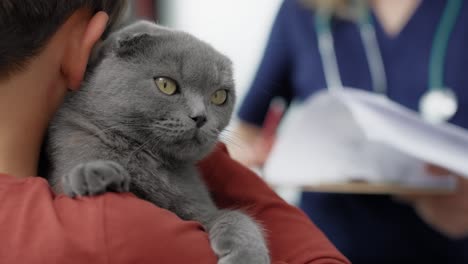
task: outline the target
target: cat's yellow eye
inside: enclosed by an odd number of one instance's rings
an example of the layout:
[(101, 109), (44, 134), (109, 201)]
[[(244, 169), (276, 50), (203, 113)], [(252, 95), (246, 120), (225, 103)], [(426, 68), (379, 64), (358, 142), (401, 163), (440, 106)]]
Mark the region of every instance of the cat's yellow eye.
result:
[(211, 97), (211, 102), (216, 105), (221, 105), (225, 103), (228, 95), (226, 90), (222, 89), (220, 89), (213, 93)]
[(176, 93), (177, 91), (177, 85), (175, 81), (169, 78), (165, 77), (158, 77), (154, 79), (156, 85), (159, 90), (165, 94), (170, 95), (172, 95)]

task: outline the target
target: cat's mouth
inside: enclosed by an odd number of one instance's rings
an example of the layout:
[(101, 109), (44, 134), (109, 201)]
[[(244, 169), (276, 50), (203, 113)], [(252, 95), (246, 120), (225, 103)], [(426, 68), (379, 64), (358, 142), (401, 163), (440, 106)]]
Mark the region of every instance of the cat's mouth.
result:
[(204, 143), (204, 138), (200, 130), (196, 130), (194, 133), (192, 140), (196, 143), (201, 145), (202, 144)]
[(207, 140), (206, 137), (203, 132), (197, 129), (195, 130), (194, 130), (184, 134), (183, 136), (176, 138), (174, 143), (179, 144), (192, 144), (201, 145), (205, 144)]

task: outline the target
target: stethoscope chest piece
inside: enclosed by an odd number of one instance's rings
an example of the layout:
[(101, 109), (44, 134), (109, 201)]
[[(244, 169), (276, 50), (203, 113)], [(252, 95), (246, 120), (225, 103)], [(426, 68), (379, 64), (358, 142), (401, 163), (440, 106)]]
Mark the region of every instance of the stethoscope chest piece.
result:
[(430, 122), (437, 123), (443, 122), (449, 120), (454, 116), (457, 111), (458, 107), (458, 101), (456, 95), (452, 89), (446, 88), (440, 89), (433, 89), (425, 92), (421, 98), (419, 104), (419, 109), (424, 119)]
[[(419, 109), (420, 113), (424, 119), (430, 122), (437, 123), (450, 120), (454, 116), (458, 109), (458, 99), (455, 93), (450, 89), (446, 87), (444, 80), (444, 69), (445, 55), (449, 40), (461, 8), (463, 0), (448, 0), (446, 4), (441, 18), (437, 27), (432, 46), (430, 57), (428, 82), (429, 88), (420, 99), (419, 104)], [(375, 31), (370, 16), (368, 7), (363, 5), (360, 19), (358, 19), (360, 32), (369, 66), (374, 91), (384, 94), (386, 93), (386, 78), (384, 66)], [(343, 87), (339, 71), (337, 58), (333, 46), (333, 36), (330, 23), (331, 17), (329, 10), (322, 10), (322, 13), (319, 12), (315, 18), (316, 32), (317, 30), (319, 41), (319, 50), (325, 75), (326, 82), (328, 88)]]

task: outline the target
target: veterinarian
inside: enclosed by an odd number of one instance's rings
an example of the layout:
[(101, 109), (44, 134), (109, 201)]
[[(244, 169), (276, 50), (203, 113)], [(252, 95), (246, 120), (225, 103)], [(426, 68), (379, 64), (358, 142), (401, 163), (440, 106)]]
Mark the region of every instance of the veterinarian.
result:
[[(107, 0), (1, 0), (0, 6), (0, 139), (0, 263), (216, 263), (217, 258), (211, 250), (208, 237), (197, 222), (183, 221), (170, 212), (159, 208), (130, 194), (105, 194), (97, 197), (73, 199), (52, 193), (44, 178), (36, 177), (41, 144), (49, 121), (62, 101), (67, 91), (79, 89), (93, 46), (117, 24), (125, 6), (125, 1)], [(219, 149), (199, 165), (214, 196), (221, 207), (244, 208), (263, 224), (274, 263), (349, 263), (314, 225), (297, 209), (286, 204), (255, 175), (231, 159), (221, 144)]]
[[(327, 87), (344, 85), (384, 94), (394, 101), (417, 111), (427, 118), (445, 120), (468, 129), (468, 48), (468, 1), (436, 1), (404, 0), (399, 1), (375, 0), (371, 1), (315, 0), (284, 0), (272, 28), (265, 52), (253, 83), (240, 108), (239, 114), (240, 124), (237, 133), (251, 149), (232, 147), (234, 157), (247, 165), (261, 165), (265, 160), (271, 143), (261, 139), (262, 127), (270, 104), (275, 97), (282, 97), (288, 102), (294, 99), (303, 100), (318, 91)], [(396, 201), (398, 197), (379, 195), (356, 195), (313, 193), (303, 193), (299, 205), (353, 263), (468, 263), (468, 180), (458, 176), (458, 189), (454, 195), (405, 197), (404, 201)], [(350, 17), (350, 8), (361, 8), (358, 16)], [(442, 112), (436, 112), (444, 100), (450, 106)], [(434, 173), (445, 172), (440, 168), (430, 167)]]

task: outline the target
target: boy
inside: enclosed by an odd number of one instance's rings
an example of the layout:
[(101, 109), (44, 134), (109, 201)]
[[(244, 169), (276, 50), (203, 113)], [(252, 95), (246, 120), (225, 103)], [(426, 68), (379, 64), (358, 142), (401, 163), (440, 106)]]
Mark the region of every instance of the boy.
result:
[[(124, 9), (125, 1), (117, 0), (1, 0), (0, 5), (0, 117), (0, 211), (0, 260), (4, 263), (155, 263), (216, 263), (217, 259), (210, 247), (208, 238), (200, 224), (190, 221), (183, 221), (173, 214), (128, 194), (107, 194), (96, 197), (73, 199), (63, 196), (54, 196), (43, 179), (36, 177), (40, 147), (49, 121), (62, 101), (67, 89), (76, 90), (80, 86), (92, 48), (116, 23)], [(230, 159), (223, 145), (199, 165), (206, 181), (221, 207), (250, 207), (248, 212), (262, 223), (266, 231), (273, 262), (278, 263), (349, 263), (299, 210), (288, 205), (278, 197), (256, 176)]]

